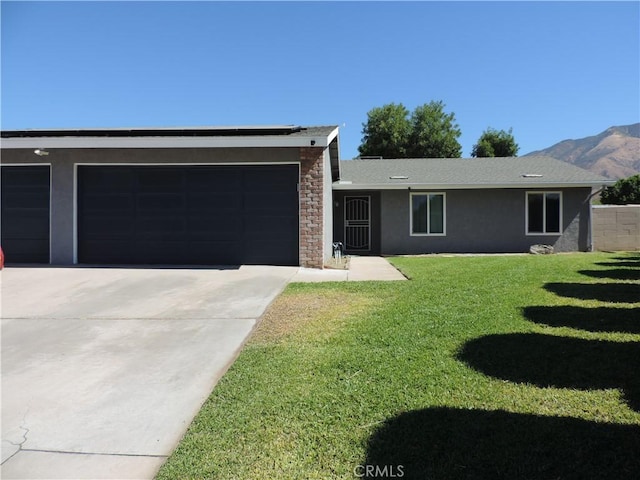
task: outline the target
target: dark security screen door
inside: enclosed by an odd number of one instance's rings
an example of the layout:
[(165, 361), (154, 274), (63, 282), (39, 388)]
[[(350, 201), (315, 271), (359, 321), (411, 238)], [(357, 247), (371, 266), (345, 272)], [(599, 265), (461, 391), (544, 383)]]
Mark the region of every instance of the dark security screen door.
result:
[(78, 166), (78, 259), (79, 263), (118, 264), (234, 265), (250, 264), (298, 265), (298, 165), (264, 166)]
[(370, 208), (370, 196), (345, 196), (345, 250), (350, 251), (360, 251), (365, 252), (371, 249), (370, 219), (371, 215)]
[(0, 168), (1, 184), (1, 236), (0, 241), (7, 263), (50, 263), (50, 166), (4, 166)]

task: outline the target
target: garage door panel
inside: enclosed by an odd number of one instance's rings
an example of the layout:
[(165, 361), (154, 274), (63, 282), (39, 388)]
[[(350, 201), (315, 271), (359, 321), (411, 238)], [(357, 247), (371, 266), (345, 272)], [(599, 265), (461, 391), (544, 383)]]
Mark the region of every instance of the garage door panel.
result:
[[(297, 219), (287, 216), (265, 216), (257, 217), (253, 216), (250, 222), (246, 222), (246, 227), (245, 231), (250, 239), (256, 237), (262, 237), (280, 239), (287, 242), (288, 238), (282, 238), (282, 231), (291, 231), (297, 227)], [(293, 238), (288, 240), (294, 240)]]
[(167, 167), (169, 168), (138, 168), (136, 171), (137, 186), (139, 192), (158, 192), (162, 193), (173, 192), (184, 192), (184, 172), (175, 168)]
[(189, 222), (188, 229), (191, 236), (204, 234), (216, 239), (227, 237), (228, 238), (238, 239), (242, 235), (243, 229), (243, 224), (242, 217), (236, 214), (229, 214), (225, 212), (219, 212), (213, 211), (215, 220), (212, 220), (212, 216), (205, 213), (193, 213), (189, 215)]
[(123, 210), (127, 211), (132, 209), (134, 206), (134, 199), (132, 195), (120, 193), (112, 194), (92, 194), (88, 193), (83, 197), (83, 202), (85, 211), (96, 211), (101, 210), (106, 211)]
[(83, 240), (82, 263), (97, 264), (131, 264), (136, 263), (135, 252), (131, 247), (130, 238), (121, 239), (105, 238), (103, 237), (97, 240)]
[(269, 241), (256, 239), (247, 241), (246, 252), (243, 263), (248, 264), (267, 264), (271, 263), (279, 265), (283, 265), (294, 266), (298, 265), (298, 255), (292, 253), (297, 251), (297, 242), (284, 242), (279, 240)]
[[(135, 166), (131, 167), (81, 166), (78, 171), (79, 192), (78, 205), (78, 249), (80, 262), (98, 263), (104, 258), (104, 263), (219, 264), (263, 263), (272, 264), (298, 265), (298, 166)], [(116, 196), (105, 186), (119, 178), (128, 184), (126, 195), (120, 185), (115, 187)], [(111, 168), (118, 168), (117, 176), (109, 174)], [(105, 252), (114, 248), (122, 249), (121, 253)], [(102, 190), (93, 188), (94, 181), (101, 185)], [(101, 179), (101, 171), (108, 177), (107, 181)], [(101, 246), (98, 235), (105, 235)], [(123, 199), (128, 193), (131, 203)], [(122, 169), (129, 169), (126, 176)]]
[(163, 235), (170, 238), (182, 238), (186, 229), (186, 225), (187, 221), (183, 215), (159, 215), (154, 216), (138, 216), (138, 220), (135, 225), (138, 237), (149, 237), (153, 238), (159, 235)]
[(1, 211), (0, 240), (7, 263), (50, 263), (50, 166), (26, 166), (1, 166), (0, 171), (1, 182), (0, 189), (1, 197), (0, 201)]
[(297, 168), (285, 169), (280, 166), (266, 166), (252, 171), (247, 171), (244, 176), (244, 191), (251, 191), (260, 192), (289, 191), (292, 189), (297, 190), (298, 173)]
[(3, 237), (2, 244), (3, 251), (7, 263), (49, 263), (49, 239), (8, 238)]
[(134, 219), (129, 217), (124, 217), (120, 215), (111, 215), (108, 213), (100, 213), (92, 212), (92, 215), (87, 218), (83, 221), (83, 233), (86, 238), (97, 238), (130, 237), (134, 232)]
[(226, 193), (214, 191), (215, 192), (204, 192), (188, 193), (188, 207), (190, 211), (196, 211), (200, 210), (204, 211), (213, 210), (234, 210), (241, 211), (243, 204), (242, 194), (238, 192), (226, 192)]
[(164, 264), (168, 263), (181, 264), (185, 264), (189, 263), (186, 257), (186, 249), (184, 243), (179, 239), (173, 240), (158, 238), (153, 239), (148, 239), (137, 241), (135, 247), (135, 262), (143, 264)]
[(49, 229), (49, 211), (39, 211), (5, 210), (2, 215), (2, 235), (3, 239), (8, 238), (21, 239), (42, 239), (48, 241)]
[(32, 192), (26, 191), (12, 191), (8, 189), (3, 196), (3, 208), (8, 209), (16, 208), (21, 210), (32, 209), (38, 209), (45, 210), (48, 214), (49, 190)]
[(35, 166), (23, 165), (25, 166), (2, 167), (2, 174), (8, 176), (10, 180), (6, 184), (3, 184), (3, 188), (22, 191), (27, 190), (37, 190), (48, 189), (49, 183), (49, 166)]
[(139, 194), (137, 198), (137, 208), (144, 210), (158, 210), (177, 209), (181, 210), (185, 208), (185, 195), (180, 192), (178, 193), (165, 193), (143, 194)]
[(128, 193), (132, 190), (134, 183), (134, 177), (131, 169), (124, 167), (112, 167), (107, 170), (103, 169), (95, 169), (79, 166), (77, 171), (82, 172), (82, 178), (83, 182), (78, 184), (82, 187), (84, 185), (90, 185), (93, 192), (99, 192), (116, 193), (121, 192)]
[(281, 212), (287, 212), (293, 215), (297, 215), (298, 210), (297, 199), (297, 193), (294, 195), (286, 192), (284, 193), (273, 193), (269, 194), (251, 193), (247, 193), (244, 197), (246, 210), (263, 211), (275, 210)]
[(242, 183), (243, 179), (242, 172), (235, 167), (215, 167), (214, 171), (208, 166), (199, 167), (195, 166), (187, 174), (187, 183), (188, 191), (193, 192), (209, 192), (213, 191), (221, 193), (229, 193), (236, 194), (242, 191), (243, 187)]
[(242, 263), (241, 246), (237, 241), (193, 241), (189, 242), (190, 264), (213, 265), (237, 265)]

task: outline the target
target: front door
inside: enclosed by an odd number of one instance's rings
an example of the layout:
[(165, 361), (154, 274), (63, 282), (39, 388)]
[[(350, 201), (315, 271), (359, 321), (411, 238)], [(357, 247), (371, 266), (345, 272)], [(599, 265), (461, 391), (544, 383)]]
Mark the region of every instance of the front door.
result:
[(370, 206), (371, 202), (370, 196), (346, 196), (344, 204), (345, 206), (345, 236), (345, 250), (349, 252), (367, 252), (371, 250), (371, 210)]

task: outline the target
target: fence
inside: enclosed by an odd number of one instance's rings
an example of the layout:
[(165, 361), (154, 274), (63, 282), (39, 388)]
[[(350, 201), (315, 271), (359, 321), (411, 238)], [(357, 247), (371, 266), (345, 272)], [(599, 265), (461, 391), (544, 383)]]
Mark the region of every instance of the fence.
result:
[(594, 250), (605, 251), (631, 251), (640, 250), (640, 205), (592, 205), (593, 237), (593, 246)]

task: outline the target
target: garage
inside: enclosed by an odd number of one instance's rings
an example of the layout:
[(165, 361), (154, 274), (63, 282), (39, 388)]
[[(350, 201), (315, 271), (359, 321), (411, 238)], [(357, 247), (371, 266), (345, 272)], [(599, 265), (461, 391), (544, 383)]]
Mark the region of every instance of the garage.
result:
[(247, 264), (299, 265), (299, 202), (298, 197), (299, 165), (129, 165), (121, 166), (77, 165), (77, 263), (92, 264), (234, 265)]
[(48, 264), (50, 260), (50, 166), (28, 166), (1, 166), (1, 236), (0, 241), (7, 263), (43, 263)]
[[(2, 167), (47, 167), (41, 186), (46, 207), (38, 206), (40, 218), (49, 220), (38, 225), (38, 233), (10, 233), (31, 243), (16, 241), (8, 258), (16, 262), (19, 247), (34, 251), (33, 243), (40, 246), (39, 255), (26, 255), (32, 261), (43, 261), (52, 265), (224, 265), (259, 264), (322, 268), (331, 257), (333, 224), (332, 185), (340, 176), (338, 126), (252, 125), (242, 126), (157, 127), (1, 130)], [(2, 212), (6, 221), (13, 215), (12, 228), (21, 230), (37, 211), (14, 196), (13, 207), (23, 211)]]

